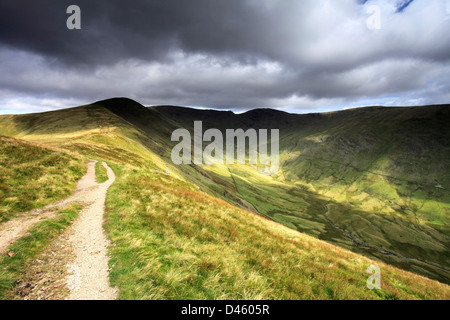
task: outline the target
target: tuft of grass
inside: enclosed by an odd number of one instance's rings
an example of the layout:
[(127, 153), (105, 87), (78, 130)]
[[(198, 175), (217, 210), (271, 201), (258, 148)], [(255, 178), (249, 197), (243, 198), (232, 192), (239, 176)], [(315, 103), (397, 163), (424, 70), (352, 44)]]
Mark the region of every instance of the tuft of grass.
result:
[(107, 171), (102, 162), (97, 162), (95, 168), (96, 175), (96, 179), (97, 183), (103, 183), (107, 181), (108, 180)]
[(23, 237), (14, 243), (9, 247), (9, 251), (15, 254), (11, 257), (7, 255), (0, 258), (0, 300), (11, 299), (13, 295), (13, 290), (18, 281), (22, 279), (34, 258), (38, 255), (58, 236), (76, 219), (81, 208), (79, 205), (72, 208), (64, 210), (57, 213), (57, 217), (46, 220), (38, 224), (28, 231), (28, 235)]

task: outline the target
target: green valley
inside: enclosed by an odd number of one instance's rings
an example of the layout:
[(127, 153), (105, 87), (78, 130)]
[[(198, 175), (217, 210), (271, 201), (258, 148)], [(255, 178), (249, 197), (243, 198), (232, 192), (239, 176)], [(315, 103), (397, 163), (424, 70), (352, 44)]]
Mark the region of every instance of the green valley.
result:
[[(407, 108), (363, 108), (330, 113), (297, 115), (266, 109), (255, 110), (240, 114), (225, 111), (201, 110), (169, 106), (145, 107), (130, 99), (116, 98), (74, 108), (38, 114), (0, 116), (1, 179), (0, 184), (0, 220), (9, 219), (16, 213), (55, 201), (73, 190), (75, 181), (84, 173), (83, 165), (90, 159), (108, 162), (118, 178), (107, 194), (105, 229), (114, 246), (110, 248), (111, 283), (120, 289), (121, 299), (448, 299), (450, 279), (449, 227), (450, 207), (450, 129), (450, 109), (448, 105)], [(204, 129), (280, 129), (280, 171), (274, 176), (262, 176), (257, 165), (173, 165), (170, 156), (175, 143), (171, 141), (171, 133), (178, 128), (193, 130), (194, 121), (203, 121)], [(42, 190), (47, 190), (44, 175), (50, 175), (55, 191), (39, 194), (39, 199), (23, 207), (21, 198), (8, 189), (28, 197), (28, 186), (42, 183)], [(366, 289), (367, 269), (372, 264), (380, 265), (383, 276), (383, 290)], [(105, 181), (105, 171), (98, 165), (97, 181)], [(66, 180), (65, 189), (59, 186)]]

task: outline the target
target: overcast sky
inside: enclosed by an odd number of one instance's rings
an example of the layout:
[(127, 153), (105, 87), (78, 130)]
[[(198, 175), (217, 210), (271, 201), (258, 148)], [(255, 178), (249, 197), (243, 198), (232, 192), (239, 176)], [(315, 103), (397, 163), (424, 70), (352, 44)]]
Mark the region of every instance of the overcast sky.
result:
[[(239, 111), (267, 107), (299, 113), (335, 110), (366, 105), (402, 106), (450, 103), (450, 0), (155, 0), (92, 0), (50, 1), (0, 0), (0, 114), (36, 112), (76, 106), (107, 98), (119, 96), (132, 98), (145, 105), (181, 105), (225, 109)], [(69, 30), (66, 26), (67, 6), (77, 4), (81, 10), (81, 30)]]

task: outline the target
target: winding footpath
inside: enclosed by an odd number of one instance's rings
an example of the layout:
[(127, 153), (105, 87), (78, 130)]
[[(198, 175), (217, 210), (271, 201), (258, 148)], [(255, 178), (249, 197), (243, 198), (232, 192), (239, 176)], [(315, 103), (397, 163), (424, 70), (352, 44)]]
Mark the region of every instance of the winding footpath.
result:
[(8, 247), (14, 242), (27, 234), (28, 230), (41, 221), (55, 217), (57, 212), (74, 204), (81, 204), (83, 209), (75, 222), (63, 234), (60, 238), (63, 245), (71, 248), (71, 258), (66, 267), (68, 274), (66, 284), (70, 292), (68, 300), (111, 300), (117, 297), (118, 290), (109, 286), (107, 249), (110, 244), (103, 230), (103, 223), (106, 195), (108, 189), (116, 179), (113, 170), (105, 163), (101, 164), (107, 169), (108, 180), (102, 184), (96, 183), (95, 166), (97, 161), (90, 161), (87, 165), (87, 172), (78, 182), (73, 195), (61, 201), (49, 205), (43, 208), (27, 212), (0, 225), (0, 254), (6, 254)]
[(92, 200), (91, 204), (84, 209), (69, 231), (68, 244), (73, 248), (75, 258), (68, 267), (68, 271), (72, 274), (67, 278), (67, 283), (70, 290), (69, 300), (112, 300), (116, 298), (117, 294), (117, 290), (109, 286), (107, 249), (110, 243), (104, 233), (103, 227), (103, 223), (106, 195), (108, 189), (115, 180), (115, 175), (112, 169), (103, 163), (109, 179), (103, 184), (96, 184), (89, 194)]
[(85, 203), (90, 197), (91, 190), (96, 186), (95, 167), (96, 161), (92, 161), (87, 164), (87, 172), (78, 182), (73, 194), (67, 198), (57, 202), (48, 205), (42, 208), (29, 211), (22, 214), (18, 217), (10, 220), (4, 223), (0, 224), (0, 255), (4, 254), (9, 246), (14, 242), (25, 235), (30, 228), (35, 224), (43, 220), (55, 217), (56, 212), (67, 207), (74, 203)]

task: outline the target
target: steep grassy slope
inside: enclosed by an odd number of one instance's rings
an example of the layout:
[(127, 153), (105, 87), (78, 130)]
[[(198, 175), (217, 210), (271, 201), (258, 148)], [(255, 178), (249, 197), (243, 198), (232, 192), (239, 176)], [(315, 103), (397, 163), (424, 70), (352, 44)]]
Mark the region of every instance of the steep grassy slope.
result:
[[(152, 180), (137, 181), (138, 176), (162, 177), (168, 174), (192, 184), (193, 188), (274, 220), (287, 226), (326, 241), (444, 282), (449, 282), (449, 238), (448, 221), (449, 205), (447, 189), (437, 189), (435, 183), (448, 187), (448, 130), (444, 125), (448, 119), (448, 106), (397, 109), (371, 108), (319, 115), (293, 115), (271, 110), (257, 110), (240, 115), (228, 112), (200, 111), (183, 108), (160, 107), (147, 109), (133, 101), (125, 99), (114, 99), (82, 107), (42, 114), (0, 117), (0, 133), (47, 143), (111, 164), (126, 177), (132, 176), (137, 187), (119, 182), (128, 195), (154, 187)], [(204, 128), (280, 128), (282, 171), (275, 177), (260, 176), (253, 166), (174, 166), (170, 160), (170, 152), (175, 143), (170, 142), (170, 135), (175, 128), (184, 127), (192, 130), (193, 120), (204, 120)], [(111, 236), (124, 244), (117, 249), (124, 250), (139, 237), (135, 234), (128, 240), (113, 232), (118, 227), (121, 232), (133, 234), (140, 224), (116, 215), (122, 208), (139, 221), (139, 215), (155, 205), (151, 196), (126, 203), (117, 190), (107, 202), (111, 213)], [(132, 264), (113, 272), (120, 286), (135, 285), (139, 280), (138, 268), (132, 275), (125, 275), (134, 266), (132, 262), (125, 262), (127, 256), (116, 251), (117, 262)], [(194, 204), (199, 212), (212, 213), (198, 204)], [(219, 247), (224, 250), (224, 239), (220, 238)], [(141, 237), (153, 237), (151, 230)], [(216, 229), (208, 227), (205, 232), (211, 233)], [(176, 233), (177, 227), (172, 225), (170, 231)], [(326, 297), (322, 291), (316, 297)], [(134, 293), (127, 293), (124, 297), (131, 297)], [(149, 252), (145, 251), (143, 255), (148, 258)], [(123, 226), (120, 218), (127, 221)], [(362, 279), (363, 269), (358, 278)], [(242, 210), (234, 214), (244, 214)]]
[(56, 201), (68, 196), (75, 187), (75, 183), (85, 172), (84, 162), (72, 155), (38, 145), (15, 139), (0, 136), (0, 222), (6, 221), (17, 213), (41, 207), (45, 205)]
[[(448, 286), (417, 276), (371, 260), (297, 232), (200, 192), (191, 184), (175, 179), (152, 168), (136, 168), (120, 165), (113, 166), (119, 178), (109, 191), (107, 203), (108, 218), (106, 227), (115, 245), (111, 248), (112, 284), (121, 288), (120, 298), (125, 299), (443, 299), (449, 299), (450, 290)], [(368, 290), (366, 286), (368, 266), (376, 263), (382, 268), (382, 290)]]

